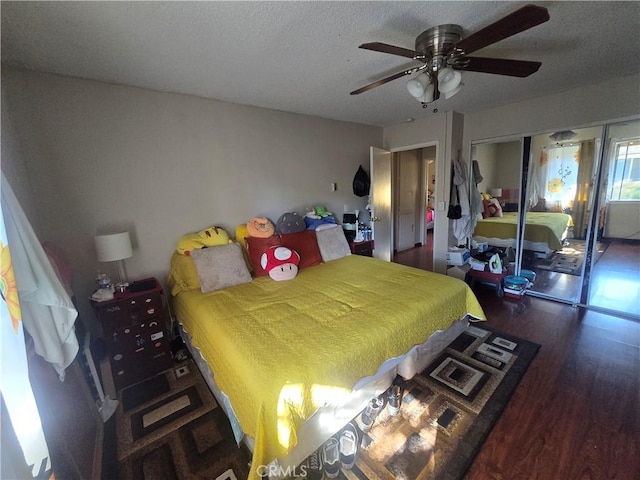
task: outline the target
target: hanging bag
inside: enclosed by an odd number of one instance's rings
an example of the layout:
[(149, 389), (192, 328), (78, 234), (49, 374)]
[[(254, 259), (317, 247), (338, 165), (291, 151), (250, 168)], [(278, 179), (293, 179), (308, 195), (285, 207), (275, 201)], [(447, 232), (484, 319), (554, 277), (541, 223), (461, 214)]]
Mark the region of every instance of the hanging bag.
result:
[(353, 180), (353, 193), (359, 197), (363, 197), (369, 195), (370, 187), (370, 180), (369, 176), (362, 166), (359, 166)]

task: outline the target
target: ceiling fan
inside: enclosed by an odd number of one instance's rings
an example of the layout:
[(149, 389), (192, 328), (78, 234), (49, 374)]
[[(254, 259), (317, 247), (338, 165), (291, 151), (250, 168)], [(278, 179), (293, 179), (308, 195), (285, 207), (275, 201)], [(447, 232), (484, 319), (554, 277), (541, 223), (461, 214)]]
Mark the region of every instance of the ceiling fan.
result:
[(550, 17), (546, 8), (533, 5), (527, 5), (469, 36), (462, 38), (463, 31), (461, 26), (453, 24), (438, 25), (423, 32), (416, 38), (414, 50), (378, 42), (361, 44), (359, 48), (406, 57), (423, 63), (420, 65), (394, 74), (350, 92), (351, 95), (357, 95), (407, 75), (421, 72), (418, 76), (408, 82), (407, 89), (426, 109), (427, 104), (438, 99), (441, 93), (448, 99), (459, 92), (462, 87), (460, 71), (470, 71), (518, 77), (526, 77), (536, 72), (541, 67), (541, 62), (480, 57), (472, 57), (468, 55), (487, 46), (548, 21)]

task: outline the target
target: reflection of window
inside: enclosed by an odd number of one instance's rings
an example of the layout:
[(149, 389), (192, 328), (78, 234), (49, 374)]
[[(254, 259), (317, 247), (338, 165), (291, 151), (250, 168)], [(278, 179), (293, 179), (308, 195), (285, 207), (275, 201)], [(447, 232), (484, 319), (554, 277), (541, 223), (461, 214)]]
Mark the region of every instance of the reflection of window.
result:
[(635, 139), (626, 141), (618, 141), (614, 143), (610, 169), (610, 185), (608, 195), (609, 200), (640, 200), (640, 139)]

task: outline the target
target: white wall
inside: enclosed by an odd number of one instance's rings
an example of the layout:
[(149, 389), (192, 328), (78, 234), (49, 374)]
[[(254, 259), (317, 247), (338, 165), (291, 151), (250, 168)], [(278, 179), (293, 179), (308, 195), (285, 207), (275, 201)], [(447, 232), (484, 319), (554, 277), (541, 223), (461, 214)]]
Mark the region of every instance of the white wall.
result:
[(486, 144), (482, 144), (474, 145), (472, 151), (472, 160), (476, 160), (483, 180), (478, 185), (478, 190), (482, 193), (489, 193), (490, 189), (495, 187), (498, 185), (495, 179), (496, 171), (496, 158), (497, 144), (493, 143), (488, 143)]
[(561, 93), (524, 101), (480, 112), (467, 114), (464, 118), (464, 141), (465, 151), (469, 151), (471, 142), (502, 137), (529, 135), (545, 132), (551, 132), (598, 124), (614, 120), (636, 117), (640, 114), (640, 74), (626, 77), (617, 78), (598, 84), (578, 88)]
[[(11, 183), (20, 183), (16, 191), (42, 241), (54, 241), (70, 255), (81, 316), (93, 319), (87, 299), (93, 289), (96, 269), (104, 267), (96, 261), (93, 235), (118, 228), (130, 230), (134, 244), (134, 256), (125, 262), (131, 279), (154, 275), (164, 282), (171, 254), (180, 236), (213, 224), (222, 226), (233, 236), (236, 226), (259, 214), (275, 220), (286, 211), (304, 212), (305, 208), (321, 203), (341, 217), (344, 208), (364, 210), (367, 199), (354, 196), (351, 184), (359, 164), (369, 171), (369, 147), (382, 145), (382, 128), (342, 122), (174, 94), (58, 76), (3, 68), (2, 89), (3, 170)], [(5, 135), (13, 133), (10, 149), (4, 149)], [(330, 183), (338, 184), (337, 192), (331, 192)]]
[(640, 240), (640, 202), (634, 201), (609, 201), (607, 205), (607, 212), (605, 217), (604, 236), (606, 238)]
[(514, 190), (519, 190), (520, 187), (522, 146), (520, 141), (500, 143), (497, 146), (496, 168), (494, 180), (495, 182), (492, 188), (500, 188)]

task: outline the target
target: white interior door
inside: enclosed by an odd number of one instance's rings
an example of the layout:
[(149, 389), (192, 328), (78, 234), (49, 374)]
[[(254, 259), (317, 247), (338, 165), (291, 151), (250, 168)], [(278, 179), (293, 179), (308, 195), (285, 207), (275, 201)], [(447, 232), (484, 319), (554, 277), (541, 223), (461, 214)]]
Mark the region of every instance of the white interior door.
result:
[(375, 242), (374, 257), (387, 261), (391, 261), (392, 229), (392, 214), (391, 210), (392, 202), (391, 166), (392, 168), (391, 153), (392, 152), (371, 146), (370, 151), (371, 201), (371, 221), (373, 238)]

